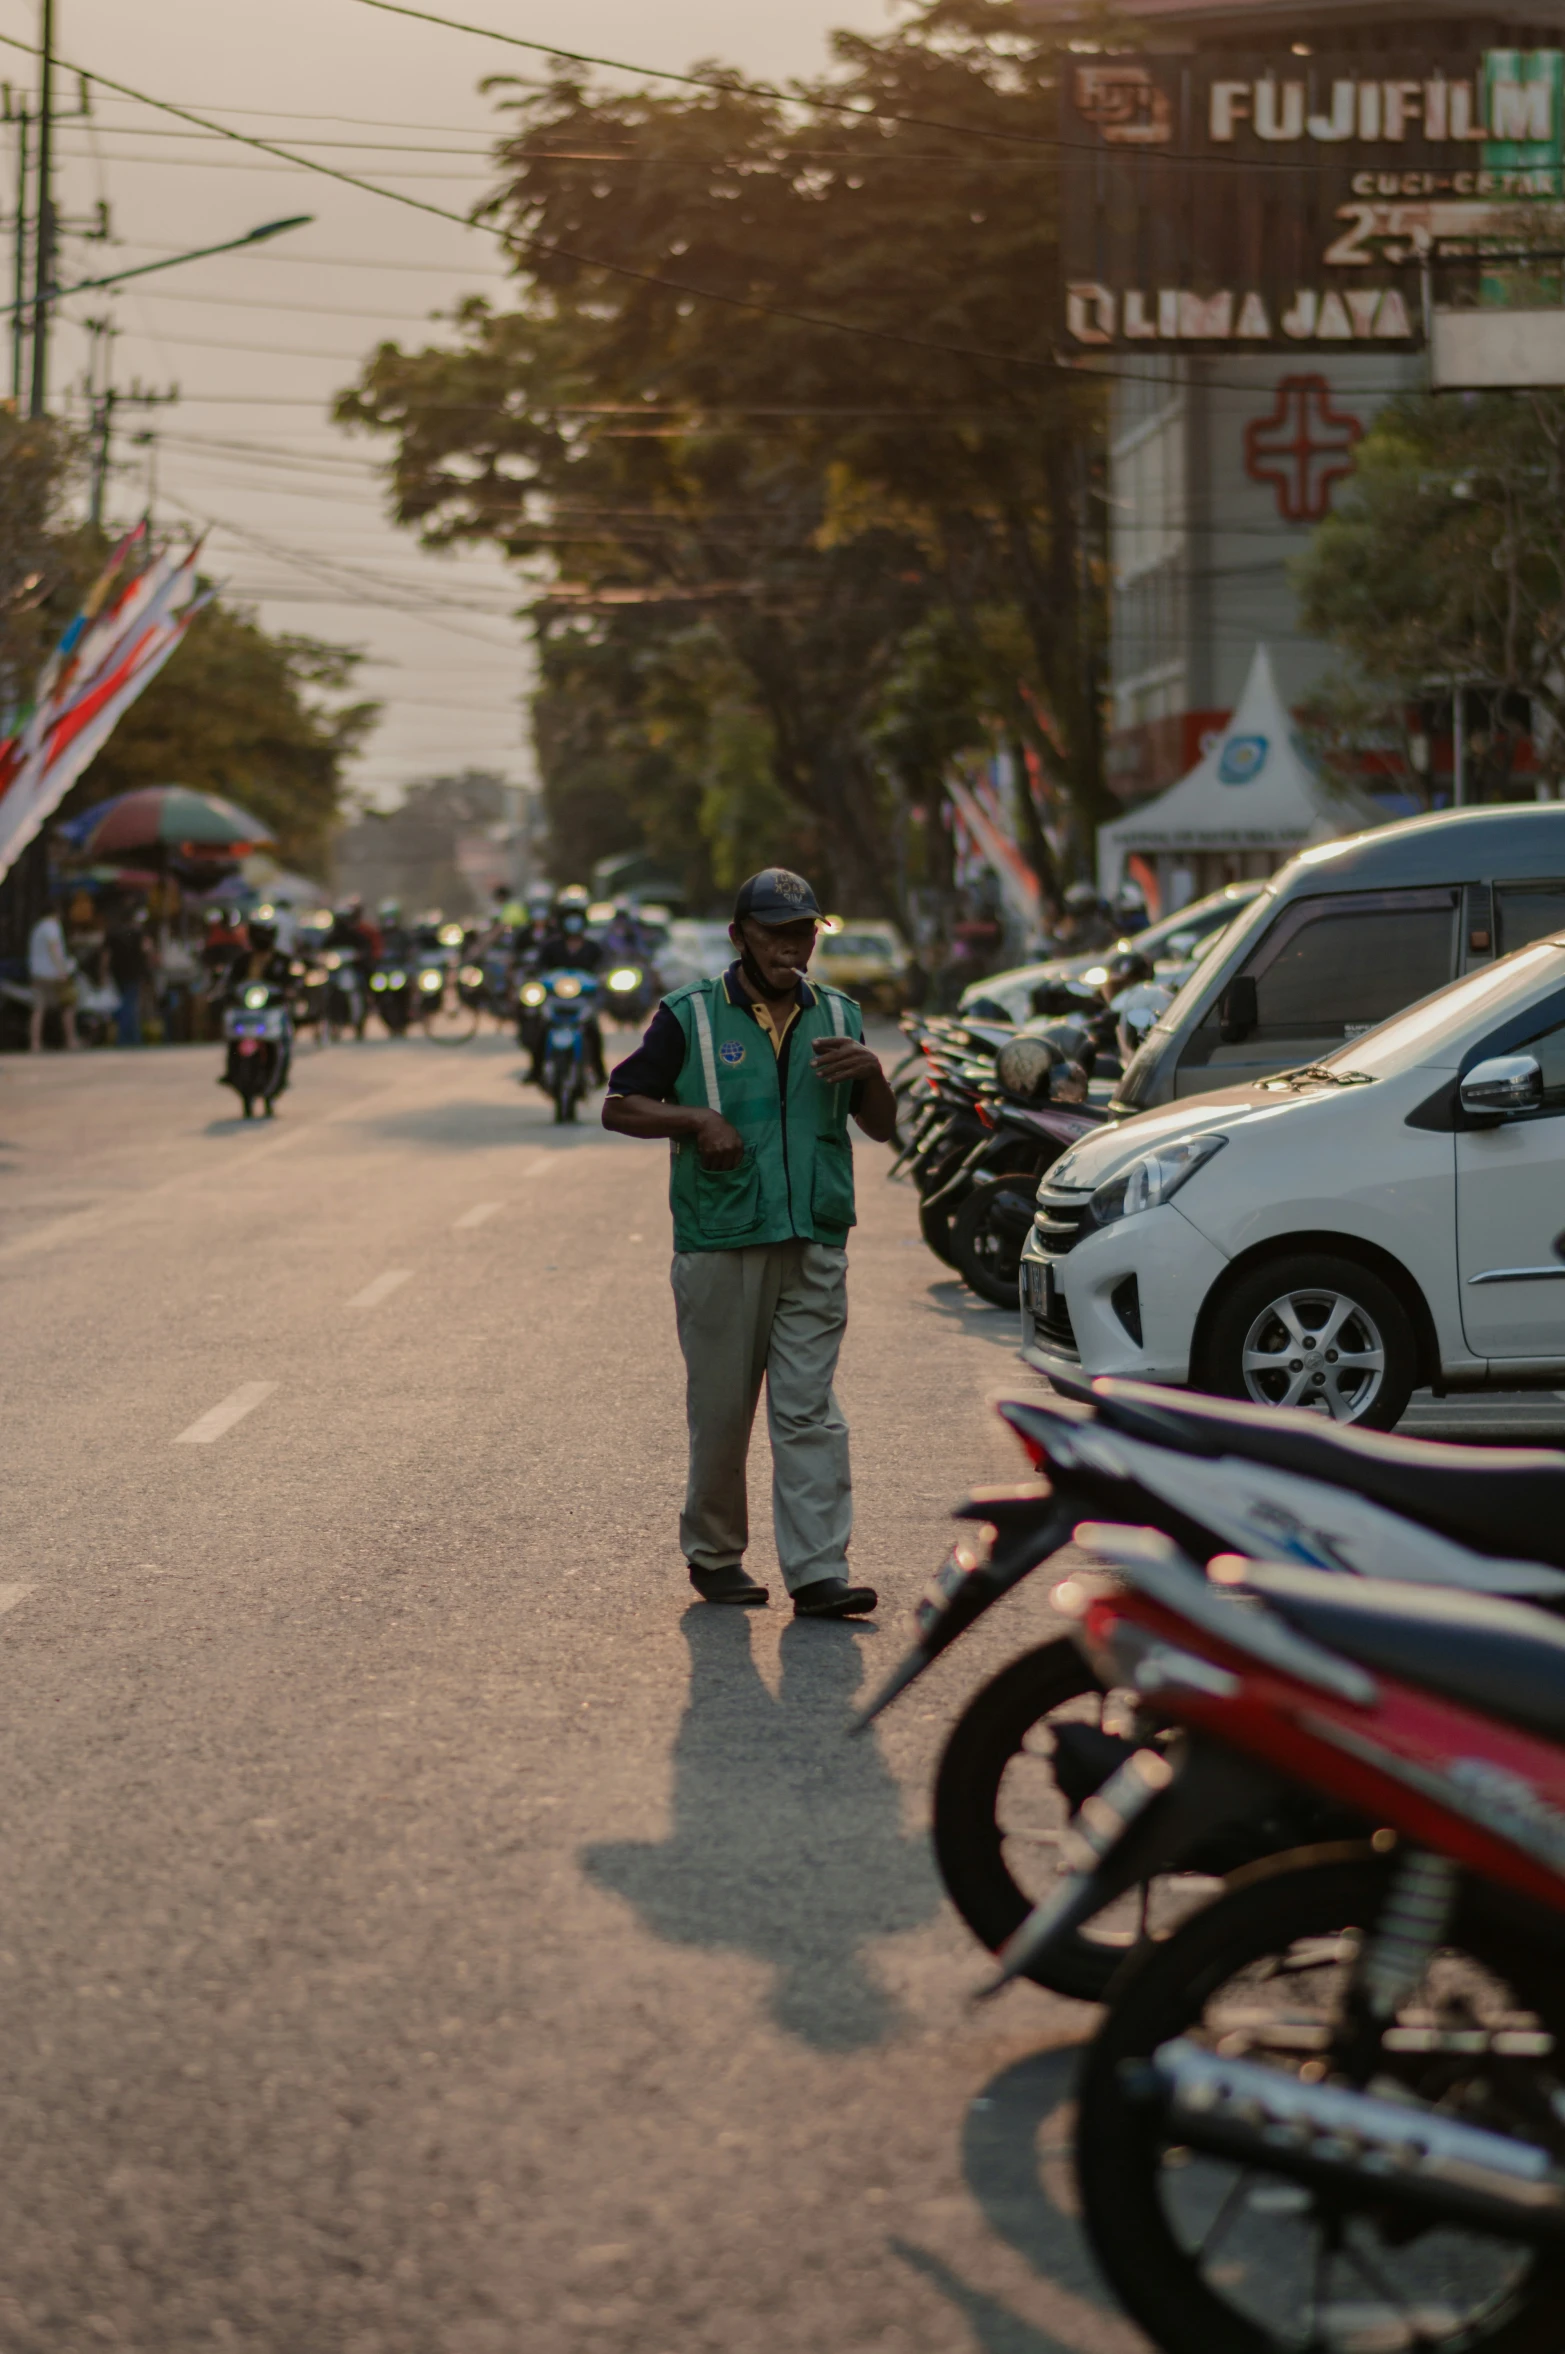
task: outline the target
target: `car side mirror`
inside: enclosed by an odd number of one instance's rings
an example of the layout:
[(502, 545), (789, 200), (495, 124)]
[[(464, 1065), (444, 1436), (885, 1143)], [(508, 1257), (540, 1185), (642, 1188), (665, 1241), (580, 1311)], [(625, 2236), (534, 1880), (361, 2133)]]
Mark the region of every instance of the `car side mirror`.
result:
[(1489, 1123), (1535, 1109), (1542, 1103), (1542, 1073), (1536, 1058), (1528, 1053), (1492, 1057), (1474, 1066), (1459, 1082), (1460, 1103), (1465, 1112)]
[(1219, 1002), (1220, 1036), (1224, 1043), (1241, 1043), (1249, 1037), (1259, 1024), (1257, 979), (1253, 974), (1237, 976), (1230, 984)]

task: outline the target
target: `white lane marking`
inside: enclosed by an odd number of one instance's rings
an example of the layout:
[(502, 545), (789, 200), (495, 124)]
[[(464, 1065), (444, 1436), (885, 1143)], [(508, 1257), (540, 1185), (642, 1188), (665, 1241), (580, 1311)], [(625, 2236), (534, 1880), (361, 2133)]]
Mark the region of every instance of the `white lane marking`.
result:
[(347, 1302), (348, 1307), (367, 1308), (375, 1306), (410, 1279), (413, 1271), (409, 1269), (395, 1269), (384, 1272), (374, 1279)]
[(0, 1615), (13, 1608), (35, 1589), (33, 1583), (23, 1582), (0, 1583)]
[(273, 1381), (259, 1381), (245, 1384), (204, 1414), (177, 1436), (173, 1443), (186, 1444), (209, 1444), (214, 1442), (263, 1402), (279, 1385)]
[[(190, 1167), (155, 1185), (72, 1212), (0, 1245), (0, 1263), (60, 1246), (90, 1239), (132, 1220), (144, 1204), (211, 1184), (233, 1185), (235, 1168), (227, 1159)], [(437, 1085), (431, 1086), (431, 1073), (423, 1071), (403, 1076), (312, 1119), (292, 1119), (282, 1133), (257, 1142), (246, 1136), (242, 1139), (246, 1152), (244, 1174), (266, 1157), (291, 1149), (324, 1128), (355, 1121), (397, 1097), (432, 1095), (438, 1100), (449, 1092), (451, 1081), (459, 1073), (441, 1071)]]
[(455, 1221), (453, 1230), (457, 1231), (479, 1227), (485, 1223), (505, 1205), (499, 1201), (487, 1201), (473, 1206)]

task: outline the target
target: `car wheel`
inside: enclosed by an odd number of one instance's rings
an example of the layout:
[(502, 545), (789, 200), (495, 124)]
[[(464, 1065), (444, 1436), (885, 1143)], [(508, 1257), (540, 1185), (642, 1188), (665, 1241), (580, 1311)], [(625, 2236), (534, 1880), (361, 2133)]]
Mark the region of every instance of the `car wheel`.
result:
[(1306, 1407), (1340, 1423), (1388, 1431), (1402, 1418), (1417, 1377), (1417, 1348), (1411, 1321), (1399, 1298), (1382, 1278), (1348, 1258), (1304, 1253), (1272, 1260), (1246, 1274), (1229, 1290), (1216, 1311), (1193, 1385), (1249, 1403)]

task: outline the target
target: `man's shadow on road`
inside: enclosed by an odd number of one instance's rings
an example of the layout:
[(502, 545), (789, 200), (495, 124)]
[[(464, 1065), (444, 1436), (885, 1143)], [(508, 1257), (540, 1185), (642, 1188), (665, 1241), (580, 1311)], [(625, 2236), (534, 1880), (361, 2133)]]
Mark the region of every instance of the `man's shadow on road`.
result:
[(872, 1739), (846, 1739), (860, 1677), (859, 1631), (841, 1624), (791, 1623), (780, 1637), (781, 1681), (775, 1698), (756, 1669), (747, 1612), (696, 1604), (682, 1620), (692, 1659), (689, 1703), (674, 1748), (673, 1829), (666, 1842), (596, 1845), (584, 1851), (585, 1868), (599, 1884), (632, 1901), (652, 1931), (672, 1943), (753, 1953), (774, 1967), (773, 2015), (781, 2028), (821, 2051), (855, 2050), (882, 2040), (896, 2024), (896, 2004), (866, 1970), (859, 1952), (864, 1942), (918, 1926), (938, 1910), (938, 1889), (925, 1842), (901, 1831), (901, 1796)]

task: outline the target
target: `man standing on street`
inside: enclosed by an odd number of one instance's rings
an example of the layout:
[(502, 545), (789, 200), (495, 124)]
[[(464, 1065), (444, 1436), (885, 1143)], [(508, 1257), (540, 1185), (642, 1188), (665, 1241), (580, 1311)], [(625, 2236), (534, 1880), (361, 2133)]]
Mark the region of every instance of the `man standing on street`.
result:
[(804, 979), (821, 915), (812, 889), (799, 875), (772, 867), (742, 884), (729, 933), (740, 957), (723, 975), (675, 991), (656, 1012), (639, 1049), (611, 1073), (603, 1125), (633, 1137), (670, 1139), (676, 1318), (687, 1374), (689, 1476), (679, 1535), (695, 1590), (709, 1603), (763, 1604), (768, 1591), (742, 1568), (748, 1537), (746, 1456), (764, 1375), (773, 1462), (773, 1515), (778, 1554), (796, 1617), (850, 1618), (875, 1609), (875, 1590), (849, 1581), (846, 1554), (853, 1519), (847, 1431), (832, 1385), (846, 1320), (846, 1234), (855, 1221), (849, 1113), (868, 1137), (885, 1142), (895, 1129), (895, 1101), (851, 999)]

